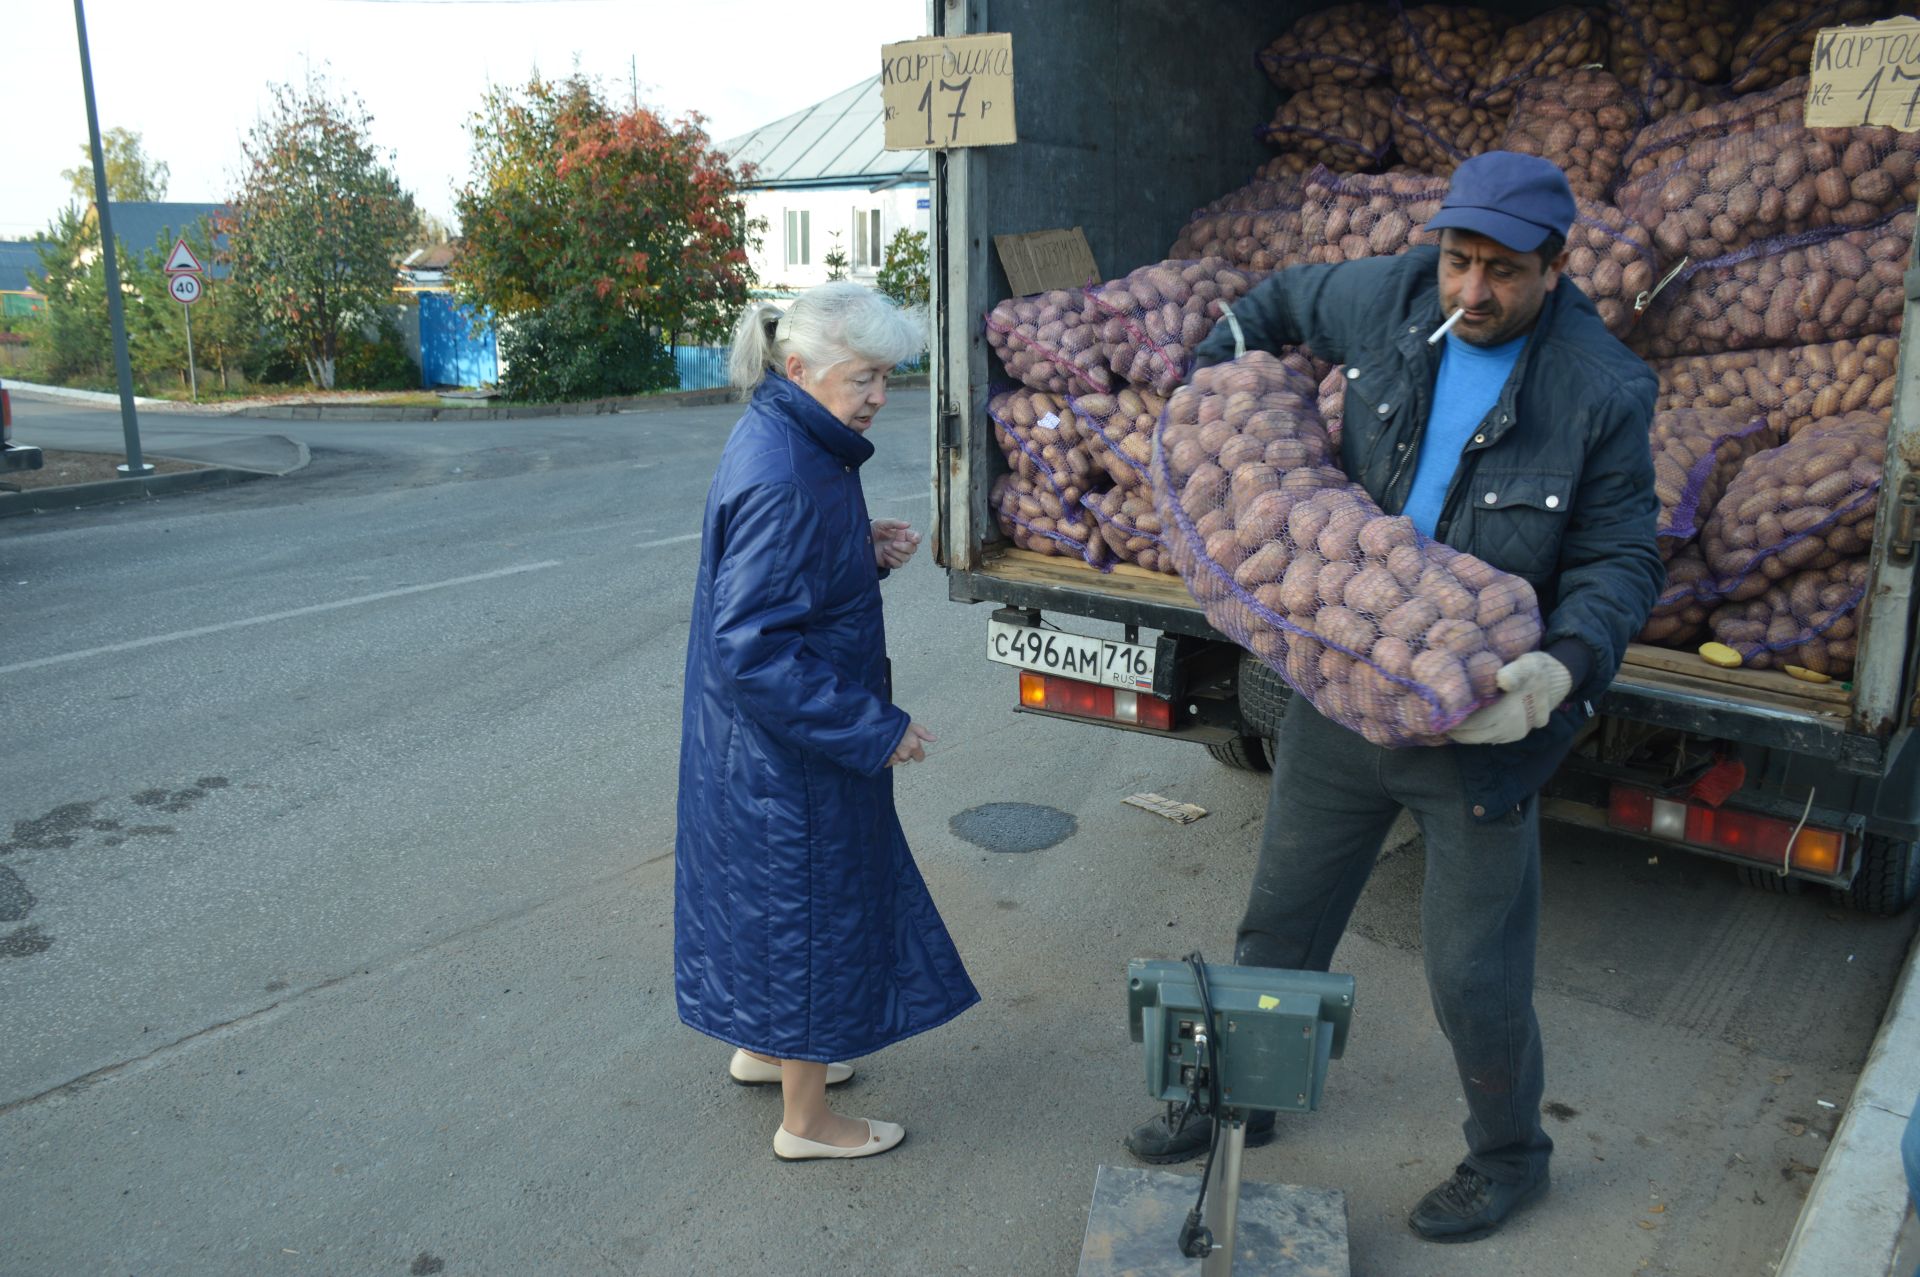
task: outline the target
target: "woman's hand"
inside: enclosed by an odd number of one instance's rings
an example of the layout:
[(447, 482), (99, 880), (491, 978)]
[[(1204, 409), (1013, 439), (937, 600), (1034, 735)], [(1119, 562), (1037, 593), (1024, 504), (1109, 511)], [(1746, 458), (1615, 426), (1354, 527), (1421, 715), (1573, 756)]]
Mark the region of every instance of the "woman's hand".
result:
[(902, 738), (885, 765), (891, 767), (925, 760), (924, 745), (936, 742), (936, 737), (917, 722), (910, 722)]
[(916, 551), (921, 539), (919, 534), (913, 531), (906, 520), (876, 519), (871, 522), (871, 535), (877, 567), (889, 570), (896, 570), (904, 567)]

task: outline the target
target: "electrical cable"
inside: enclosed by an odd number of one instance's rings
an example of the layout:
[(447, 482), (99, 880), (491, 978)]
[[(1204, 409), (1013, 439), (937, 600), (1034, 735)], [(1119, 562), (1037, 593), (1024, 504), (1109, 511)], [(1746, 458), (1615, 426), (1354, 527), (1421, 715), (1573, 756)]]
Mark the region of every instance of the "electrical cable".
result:
[[(1194, 1087), (1190, 1088), (1189, 1105), (1209, 1115), (1211, 1126), (1209, 1149), (1195, 1205), (1188, 1213), (1181, 1229), (1178, 1242), (1180, 1252), (1188, 1258), (1205, 1259), (1213, 1249), (1213, 1234), (1202, 1224), (1204, 1203), (1221, 1136), (1220, 1114), (1222, 1105), (1219, 1058), (1221, 1050), (1213, 1040), (1214, 1014), (1204, 960), (1199, 950), (1184, 958), (1193, 970), (1202, 1010), (1202, 1026), (1195, 1036), (1197, 1073)], [(1204, 1103), (1197, 1091), (1204, 1086), (1207, 1092)]]
[(1786, 841), (1781, 865), (1777, 872), (1777, 876), (1783, 879), (1789, 875), (1791, 862), (1791, 851), (1800, 833), (1807, 824), (1818, 788), (1810, 787), (1809, 795), (1801, 817)]

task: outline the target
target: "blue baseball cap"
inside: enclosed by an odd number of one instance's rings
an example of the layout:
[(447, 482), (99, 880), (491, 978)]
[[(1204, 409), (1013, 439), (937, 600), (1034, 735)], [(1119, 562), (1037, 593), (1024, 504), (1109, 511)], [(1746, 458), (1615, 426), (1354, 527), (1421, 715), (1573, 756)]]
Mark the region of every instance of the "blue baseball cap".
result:
[(1455, 228), (1485, 236), (1517, 252), (1532, 252), (1552, 233), (1565, 238), (1577, 213), (1573, 195), (1562, 169), (1544, 158), (1507, 151), (1493, 151), (1470, 157), (1457, 167), (1440, 211), (1425, 224), (1428, 231)]

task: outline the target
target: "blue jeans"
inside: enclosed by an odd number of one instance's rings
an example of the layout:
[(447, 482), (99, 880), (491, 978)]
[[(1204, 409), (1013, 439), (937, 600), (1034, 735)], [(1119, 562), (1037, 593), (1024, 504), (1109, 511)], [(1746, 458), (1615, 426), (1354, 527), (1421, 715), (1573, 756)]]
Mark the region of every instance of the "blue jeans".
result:
[(1466, 1163), (1496, 1181), (1518, 1183), (1544, 1174), (1553, 1147), (1539, 1120), (1544, 1081), (1541, 1040), (1532, 1000), (1540, 891), (1538, 799), (1485, 822), (1468, 809), (1455, 751), (1449, 748), (1383, 749), (1321, 716), (1296, 696), (1282, 721), (1258, 866), (1238, 936), (1235, 961), (1242, 965), (1326, 971), (1387, 834), (1401, 808), (1411, 812), (1425, 840), (1426, 870), (1421, 904), (1426, 972), (1434, 1013), (1453, 1050), (1468, 1106)]

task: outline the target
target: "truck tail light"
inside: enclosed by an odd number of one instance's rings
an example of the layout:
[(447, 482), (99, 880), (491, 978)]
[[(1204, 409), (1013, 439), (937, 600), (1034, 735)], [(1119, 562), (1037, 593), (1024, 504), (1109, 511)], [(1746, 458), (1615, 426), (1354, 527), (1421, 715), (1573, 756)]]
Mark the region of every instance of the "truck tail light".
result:
[(1024, 670), (1019, 676), (1020, 705), (1024, 708), (1104, 720), (1161, 731), (1171, 731), (1173, 715), (1171, 703), (1154, 696)]
[[(1675, 842), (1696, 846), (1777, 867), (1785, 863), (1795, 869), (1826, 875), (1839, 874), (1845, 847), (1844, 832), (1807, 825), (1794, 834), (1796, 822), (1728, 808), (1715, 808), (1678, 799), (1661, 797), (1642, 789), (1616, 784), (1610, 790), (1608, 819), (1611, 827)], [(1794, 839), (1789, 858), (1788, 838)]]

